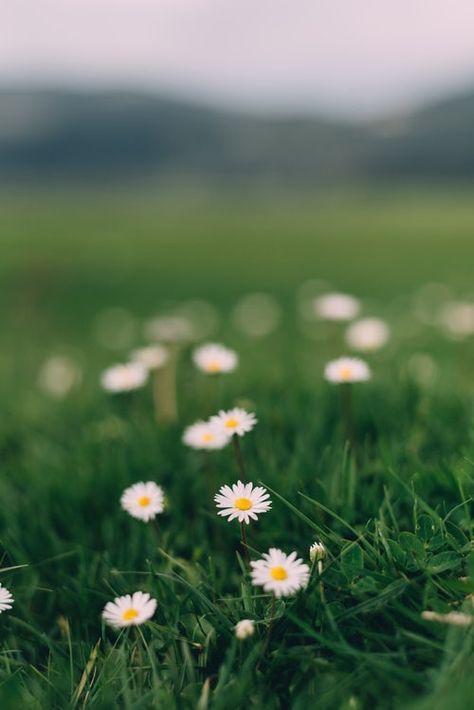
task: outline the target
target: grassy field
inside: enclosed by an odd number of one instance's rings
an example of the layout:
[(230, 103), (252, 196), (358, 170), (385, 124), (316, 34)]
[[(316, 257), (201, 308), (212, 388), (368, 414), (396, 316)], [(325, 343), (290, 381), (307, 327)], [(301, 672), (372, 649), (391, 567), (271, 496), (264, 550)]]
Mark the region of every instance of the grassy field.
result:
[[(474, 454), (474, 342), (448, 340), (431, 318), (441, 299), (473, 296), (474, 205), (468, 192), (422, 192), (405, 190), (287, 197), (183, 195), (65, 194), (4, 195), (0, 200), (1, 285), (0, 377), (0, 493), (1, 582), (15, 597), (13, 609), (0, 614), (0, 703), (2, 708), (273, 708), (465, 710), (474, 691), (473, 625), (462, 627), (424, 620), (421, 611), (473, 613), (472, 503)], [(258, 424), (241, 442), (249, 480), (267, 486), (274, 508), (249, 527), (248, 542), (253, 560), (273, 545), (307, 560), (310, 543), (320, 539), (329, 550), (321, 578), (314, 570), (307, 590), (276, 604), (276, 619), (266, 646), (272, 599), (251, 585), (242, 560), (238, 525), (218, 517), (212, 498), (216, 486), (237, 481), (238, 471), (230, 447), (207, 455), (184, 447), (180, 440), (184, 426), (237, 403), (257, 413)], [(178, 361), (179, 420), (173, 424), (156, 424), (150, 387), (128, 395), (108, 395), (98, 386), (101, 371), (143, 343), (142, 323), (151, 316), (181, 307), (190, 299), (210, 302), (220, 318), (209, 337), (235, 348), (240, 356), (239, 370), (218, 380), (215, 387), (191, 365), (191, 343), (182, 347)], [(385, 350), (368, 358), (374, 378), (354, 388), (355, 448), (348, 449), (341, 429), (339, 392), (321, 377), (326, 359), (345, 352), (341, 331), (301, 319), (301, 298), (324, 288), (347, 291), (362, 299), (364, 314), (381, 316), (391, 324), (392, 338)], [(272, 294), (282, 311), (278, 328), (264, 338), (252, 338), (237, 329), (232, 314), (237, 299), (255, 290)], [(103, 626), (100, 613), (110, 599), (140, 589), (158, 599), (157, 613), (149, 624), (120, 633)], [(129, 517), (118, 505), (123, 488), (139, 480), (156, 480), (166, 491), (167, 507), (156, 528)], [(59, 400), (38, 387), (38, 373), (45, 360), (57, 354), (72, 358), (82, 370), (81, 384)], [(244, 617), (256, 620), (257, 634), (242, 643), (235, 638), (234, 625)]]

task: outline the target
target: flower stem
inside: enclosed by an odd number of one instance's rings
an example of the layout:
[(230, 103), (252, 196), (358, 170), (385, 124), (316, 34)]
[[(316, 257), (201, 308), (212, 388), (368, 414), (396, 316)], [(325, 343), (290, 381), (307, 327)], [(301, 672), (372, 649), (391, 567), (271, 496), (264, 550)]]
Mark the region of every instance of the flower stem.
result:
[(238, 434), (234, 434), (232, 437), (232, 442), (235, 456), (240, 477), (244, 480), (245, 478), (245, 470), (242, 455)]
[(349, 383), (345, 383), (340, 385), (341, 403), (341, 411), (344, 430), (344, 438), (349, 444), (352, 451), (355, 449), (355, 439), (352, 408), (352, 385)]
[(272, 631), (275, 619), (276, 598), (273, 595), (270, 614), (270, 618), (265, 639), (262, 648), (261, 655), (259, 661), (257, 665), (257, 670), (259, 667), (261, 662), (265, 655), (267, 651)]
[[(325, 604), (326, 600), (325, 596), (324, 585), (323, 581), (320, 579), (320, 584), (319, 583), (321, 603)], [(323, 562), (322, 560), (318, 560), (317, 564), (318, 572), (318, 576), (321, 578), (321, 577), (323, 573)]]
[(141, 640), (139, 632), (137, 628), (135, 628), (135, 645), (134, 652), (135, 660), (137, 664), (138, 668), (137, 673), (137, 680), (138, 690), (141, 695), (143, 693), (144, 679), (144, 674), (142, 646)]
[(247, 542), (245, 527), (245, 523), (244, 522), (240, 522), (241, 536), (241, 543), (243, 550), (245, 561), (248, 567), (250, 567), (250, 559), (248, 547)]
[(173, 423), (177, 421), (178, 415), (176, 384), (177, 358), (177, 346), (169, 346), (169, 356), (168, 361), (164, 368), (155, 372), (153, 396), (154, 394), (155, 416), (158, 422)]

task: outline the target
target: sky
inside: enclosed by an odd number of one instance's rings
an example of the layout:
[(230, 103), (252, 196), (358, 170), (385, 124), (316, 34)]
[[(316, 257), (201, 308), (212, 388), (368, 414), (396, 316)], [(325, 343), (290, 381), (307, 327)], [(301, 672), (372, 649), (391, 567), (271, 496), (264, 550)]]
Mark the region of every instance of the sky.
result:
[(324, 111), (332, 114), (369, 116), (423, 103), (426, 99), (474, 87), (474, 0), (3, 0), (0, 15), (0, 84), (15, 83), (80, 87), (146, 89), (259, 111)]

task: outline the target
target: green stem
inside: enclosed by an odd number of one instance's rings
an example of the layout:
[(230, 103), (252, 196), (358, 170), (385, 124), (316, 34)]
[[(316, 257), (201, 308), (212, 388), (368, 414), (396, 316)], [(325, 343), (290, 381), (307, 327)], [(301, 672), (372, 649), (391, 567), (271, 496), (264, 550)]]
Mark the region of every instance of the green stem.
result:
[(137, 684), (140, 695), (143, 693), (144, 681), (144, 676), (143, 657), (141, 640), (138, 628), (135, 628), (135, 654), (136, 662), (138, 667), (137, 674)]
[(245, 527), (245, 523), (244, 522), (240, 522), (241, 534), (241, 542), (243, 550), (245, 560), (248, 567), (250, 567), (250, 560), (248, 547), (247, 542)]
[(178, 411), (176, 385), (177, 369), (177, 362), (178, 350), (176, 345), (170, 345), (168, 362), (165, 367), (155, 373), (153, 389), (155, 412), (155, 417), (158, 422), (173, 423), (177, 421), (178, 417)]
[(240, 477), (244, 482), (245, 476), (245, 470), (242, 455), (238, 434), (234, 434), (232, 437), (232, 442), (235, 456)]
[(341, 411), (344, 430), (344, 438), (349, 444), (352, 452), (355, 450), (355, 439), (352, 408), (352, 386), (350, 383), (340, 384), (341, 404)]
[(265, 639), (262, 648), (261, 656), (257, 665), (257, 670), (259, 667), (261, 662), (265, 655), (267, 651), (272, 631), (275, 619), (276, 598), (273, 595), (270, 614), (270, 618)]

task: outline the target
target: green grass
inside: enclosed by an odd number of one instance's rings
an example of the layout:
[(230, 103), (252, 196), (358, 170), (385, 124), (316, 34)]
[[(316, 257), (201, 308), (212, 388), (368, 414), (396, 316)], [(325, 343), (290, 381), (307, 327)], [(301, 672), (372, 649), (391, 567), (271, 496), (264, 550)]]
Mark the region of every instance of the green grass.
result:
[[(472, 290), (474, 206), (470, 195), (458, 193), (383, 192), (272, 199), (252, 196), (155, 199), (152, 195), (14, 195), (0, 200), (1, 283), (0, 495), (1, 583), (14, 593), (15, 607), (0, 616), (0, 699), (2, 708), (278, 708), (464, 710), (472, 696), (473, 630), (423, 621), (421, 610), (472, 612), (474, 561), (472, 546), (474, 343), (446, 341), (437, 328), (417, 321), (412, 295), (426, 282), (444, 282), (458, 297)], [(111, 351), (96, 341), (96, 314), (110, 307), (127, 308), (138, 321), (193, 297), (212, 301), (221, 318), (213, 337), (238, 349), (242, 365), (212, 390), (190, 363), (190, 345), (180, 353), (178, 383), (180, 415), (177, 425), (156, 425), (149, 388), (128, 396), (107, 397), (97, 385), (100, 369), (127, 356), (128, 348)], [(276, 605), (277, 617), (266, 653), (262, 656), (271, 600), (250, 585), (239, 557), (239, 529), (217, 517), (212, 499), (215, 483), (234, 482), (238, 475), (230, 447), (207, 457), (182, 446), (183, 426), (237, 402), (255, 410), (260, 423), (242, 442), (249, 479), (262, 482), (272, 492), (273, 508), (248, 531), (253, 558), (273, 545), (306, 558), (312, 541), (322, 539), (329, 552), (321, 581), (314, 573), (307, 591)], [(374, 380), (355, 389), (354, 397), (357, 449), (353, 456), (343, 445), (338, 394), (320, 376), (328, 355), (342, 351), (339, 332), (327, 343), (321, 328), (302, 331), (296, 301), (297, 288), (307, 279), (319, 279), (363, 298), (365, 312), (386, 316), (394, 330), (387, 350), (370, 359)], [(237, 332), (229, 315), (237, 298), (249, 291), (272, 292), (283, 310), (279, 330), (255, 341)], [(137, 635), (104, 629), (99, 616), (107, 600), (138, 589), (149, 591), (158, 601), (157, 614)], [(123, 488), (136, 481), (150, 479), (164, 486), (169, 504), (157, 530), (125, 515), (118, 503)], [(83, 369), (82, 385), (61, 401), (51, 399), (37, 387), (37, 371), (48, 355), (71, 354)], [(434, 380), (420, 382), (413, 374), (412, 355), (430, 354), (438, 368)], [(232, 626), (246, 616), (258, 622), (254, 638), (238, 644)]]

